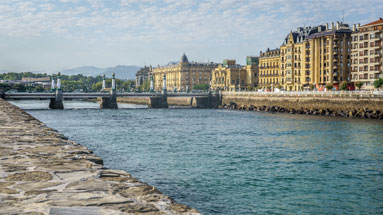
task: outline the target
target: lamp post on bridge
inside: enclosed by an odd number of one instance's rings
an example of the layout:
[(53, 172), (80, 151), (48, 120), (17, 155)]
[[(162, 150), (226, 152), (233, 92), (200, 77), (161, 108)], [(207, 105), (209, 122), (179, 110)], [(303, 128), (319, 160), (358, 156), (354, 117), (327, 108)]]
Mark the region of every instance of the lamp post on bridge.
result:
[(51, 86), (51, 91), (54, 92), (55, 90), (55, 80), (53, 76), (52, 75)]
[(163, 84), (162, 95), (161, 104), (162, 108), (168, 108), (167, 97), (166, 81), (166, 75), (164, 72), (163, 79)]
[(115, 94), (116, 92), (116, 86), (115, 77), (115, 73), (113, 73), (112, 76), (112, 94)]
[(105, 74), (103, 75), (102, 86), (102, 91), (104, 91), (106, 87), (106, 85)]
[(61, 80), (60, 75), (61, 75), (59, 71), (57, 78), (57, 86), (56, 95), (58, 91), (61, 91)]
[(166, 74), (164, 74), (163, 77), (163, 85), (162, 94), (166, 93), (167, 89), (166, 88)]
[(150, 75), (150, 92), (154, 92), (154, 84), (153, 75)]

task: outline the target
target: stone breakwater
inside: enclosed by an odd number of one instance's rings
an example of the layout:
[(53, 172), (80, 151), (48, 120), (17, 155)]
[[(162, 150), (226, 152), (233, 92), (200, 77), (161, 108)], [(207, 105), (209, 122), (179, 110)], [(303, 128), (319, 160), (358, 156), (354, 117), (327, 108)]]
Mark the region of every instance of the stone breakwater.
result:
[(383, 98), (378, 96), (373, 96), (369, 97), (365, 96), (333, 95), (329, 94), (317, 95), (304, 95), (302, 96), (294, 95), (272, 94), (230, 93), (222, 93), (222, 104), (218, 107), (226, 109), (233, 109), (253, 111), (279, 112), (284, 113), (297, 114), (320, 115), (335, 116), (348, 117), (383, 120)]
[(53, 214), (90, 214), (94, 215), (103, 214), (144, 214), (148, 215), (167, 214), (199, 214), (196, 210), (176, 202), (163, 194), (154, 187), (139, 181), (125, 171), (108, 169), (103, 166), (103, 160), (95, 155), (85, 147), (67, 139), (63, 135), (52, 129), (47, 127), (41, 122), (37, 120), (21, 109), (0, 99), (0, 214), (28, 214), (32, 215)]

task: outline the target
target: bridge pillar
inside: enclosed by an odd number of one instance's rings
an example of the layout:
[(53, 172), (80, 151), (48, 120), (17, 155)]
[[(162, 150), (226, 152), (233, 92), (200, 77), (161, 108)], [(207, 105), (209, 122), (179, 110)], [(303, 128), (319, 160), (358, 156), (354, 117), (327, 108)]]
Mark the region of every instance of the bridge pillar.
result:
[(219, 106), (220, 102), (219, 98), (219, 94), (217, 92), (214, 96), (210, 90), (207, 96), (192, 97), (192, 102), (191, 106), (195, 108), (216, 108)]
[(168, 108), (167, 96), (166, 81), (166, 76), (164, 73), (163, 78), (163, 86), (161, 96), (156, 96), (148, 98), (150, 99), (148, 107), (151, 108)]
[(117, 100), (116, 84), (115, 79), (115, 73), (113, 73), (112, 80), (112, 88), (110, 92), (110, 96), (108, 97), (102, 97), (102, 100), (100, 106), (101, 109), (118, 109)]
[(50, 101), (49, 108), (52, 109), (64, 109), (63, 100), (63, 94), (61, 88), (61, 84), (60, 73), (58, 73), (57, 80), (57, 86), (55, 96), (55, 98), (51, 98)]

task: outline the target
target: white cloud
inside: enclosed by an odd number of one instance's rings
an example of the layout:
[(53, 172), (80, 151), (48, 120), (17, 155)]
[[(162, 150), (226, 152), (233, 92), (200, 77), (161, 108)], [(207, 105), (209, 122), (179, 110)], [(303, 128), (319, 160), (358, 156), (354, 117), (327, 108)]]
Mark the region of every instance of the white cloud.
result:
[[(222, 50), (228, 53), (233, 49), (243, 48), (245, 53), (254, 50), (255, 54), (268, 47), (277, 47), (289, 31), (303, 25), (315, 25), (335, 21), (341, 17), (341, 10), (345, 9), (345, 21), (365, 23), (377, 19), (383, 7), (378, 1), (372, 1), (367, 5), (358, 0), (323, 0), (319, 1), (275, 0), (215, 0), (205, 1), (183, 0), (128, 0), (112, 1), (90, 0), (62, 0), (58, 1), (36, 0), (9, 0), (0, 2), (0, 38), (5, 35), (27, 39), (34, 38), (55, 38), (58, 42), (63, 39), (68, 39), (82, 43), (91, 43), (95, 46), (102, 44), (125, 44), (137, 46), (141, 44), (148, 44), (166, 49), (168, 47), (189, 47), (192, 51), (194, 47)], [(206, 53), (214, 53), (207, 49)]]

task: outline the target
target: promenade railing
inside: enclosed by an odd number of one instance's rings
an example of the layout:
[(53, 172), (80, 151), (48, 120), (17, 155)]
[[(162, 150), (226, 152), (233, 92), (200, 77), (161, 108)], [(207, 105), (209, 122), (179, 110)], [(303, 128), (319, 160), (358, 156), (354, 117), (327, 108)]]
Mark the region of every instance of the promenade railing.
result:
[(326, 97), (383, 97), (383, 91), (291, 91), (269, 92), (247, 91), (223, 91), (222, 93), (223, 95), (250, 96), (304, 96), (311, 96), (315, 97), (319, 96)]

